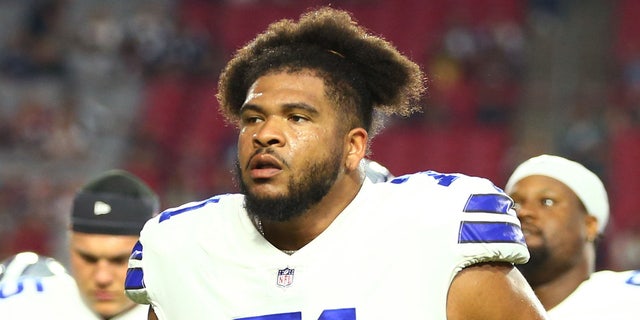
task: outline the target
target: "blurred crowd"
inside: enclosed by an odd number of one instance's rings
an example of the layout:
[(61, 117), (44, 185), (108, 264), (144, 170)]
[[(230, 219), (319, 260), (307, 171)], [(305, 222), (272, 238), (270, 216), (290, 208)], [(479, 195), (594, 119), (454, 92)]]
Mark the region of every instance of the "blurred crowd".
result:
[[(110, 168), (125, 168), (142, 178), (160, 195), (163, 208), (237, 189), (233, 182), (235, 131), (219, 115), (215, 98), (218, 73), (228, 57), (268, 23), (281, 17), (294, 17), (309, 7), (329, 3), (325, 1), (251, 0), (175, 0), (147, 1), (0, 0), (0, 18), (4, 26), (0, 33), (0, 259), (19, 251), (30, 250), (65, 260), (63, 241), (73, 193), (91, 176)], [(486, 176), (501, 185), (512, 166), (508, 153), (515, 142), (513, 122), (522, 100), (527, 70), (527, 38), (533, 13), (554, 14), (550, 7), (534, 7), (535, 2), (550, 4), (554, 1), (481, 0), (430, 1), (344, 0), (331, 3), (351, 10), (361, 23), (388, 39), (421, 65), (430, 79), (422, 115), (408, 119), (389, 119), (386, 131), (374, 142), (372, 157), (390, 168), (395, 175), (427, 168)], [(581, 162), (602, 176), (611, 187), (629, 172), (612, 170), (610, 148), (617, 146), (626, 152), (639, 140), (617, 141), (619, 137), (633, 136), (640, 126), (640, 52), (626, 47), (612, 71), (612, 87), (602, 91), (585, 86), (579, 90), (568, 109), (570, 117), (557, 138), (556, 150), (547, 150)], [(626, 268), (640, 268), (640, 242), (632, 231), (617, 239), (630, 244), (609, 264)], [(621, 225), (640, 231), (640, 216), (634, 219), (633, 211)]]

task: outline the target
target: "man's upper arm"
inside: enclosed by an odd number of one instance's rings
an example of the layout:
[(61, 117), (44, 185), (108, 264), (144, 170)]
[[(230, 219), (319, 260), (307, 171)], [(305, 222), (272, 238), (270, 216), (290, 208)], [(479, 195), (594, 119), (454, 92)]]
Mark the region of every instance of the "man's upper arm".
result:
[(458, 273), (450, 287), (447, 300), (447, 316), (448, 320), (463, 319), (521, 319), (525, 320), (542, 319), (548, 319), (542, 305), (536, 297), (533, 291), (519, 271), (509, 263), (482, 263), (467, 267)]
[(158, 320), (157, 316), (154, 311), (152, 306), (150, 304), (148, 312), (148, 320)]

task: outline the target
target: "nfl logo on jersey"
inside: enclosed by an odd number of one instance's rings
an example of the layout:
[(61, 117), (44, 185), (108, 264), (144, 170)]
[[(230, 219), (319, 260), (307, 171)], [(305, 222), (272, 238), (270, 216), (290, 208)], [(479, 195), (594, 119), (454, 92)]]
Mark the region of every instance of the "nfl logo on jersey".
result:
[(287, 267), (288, 268), (278, 270), (277, 283), (278, 287), (287, 287), (291, 285), (293, 281), (293, 278), (295, 270)]

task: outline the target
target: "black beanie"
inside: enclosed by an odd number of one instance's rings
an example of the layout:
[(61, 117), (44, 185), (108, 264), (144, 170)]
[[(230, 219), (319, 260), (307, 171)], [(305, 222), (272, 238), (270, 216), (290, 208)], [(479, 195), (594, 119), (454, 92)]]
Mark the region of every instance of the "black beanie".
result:
[(159, 201), (157, 195), (140, 179), (125, 171), (116, 169), (108, 171), (89, 182), (76, 194), (73, 205), (71, 222), (73, 231), (95, 234), (128, 235), (138, 235), (147, 220), (154, 216), (159, 211)]

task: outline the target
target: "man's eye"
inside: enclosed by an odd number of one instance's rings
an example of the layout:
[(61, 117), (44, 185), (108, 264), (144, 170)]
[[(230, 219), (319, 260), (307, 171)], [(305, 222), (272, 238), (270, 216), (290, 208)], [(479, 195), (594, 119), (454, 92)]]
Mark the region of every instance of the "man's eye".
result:
[(242, 118), (242, 122), (245, 124), (251, 124), (256, 123), (260, 121), (260, 118), (257, 116), (246, 116)]
[(98, 262), (98, 258), (93, 256), (80, 254), (80, 256), (85, 262), (90, 264), (94, 264)]
[(128, 256), (126, 257), (118, 257), (110, 259), (110, 262), (115, 265), (124, 265), (128, 264), (129, 257)]
[(309, 120), (305, 117), (300, 115), (291, 115), (288, 119), (294, 122), (304, 122)]
[(554, 201), (554, 200), (547, 198), (543, 199), (542, 198), (541, 204), (542, 202), (542, 205), (549, 207), (553, 206), (555, 202)]

